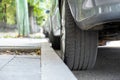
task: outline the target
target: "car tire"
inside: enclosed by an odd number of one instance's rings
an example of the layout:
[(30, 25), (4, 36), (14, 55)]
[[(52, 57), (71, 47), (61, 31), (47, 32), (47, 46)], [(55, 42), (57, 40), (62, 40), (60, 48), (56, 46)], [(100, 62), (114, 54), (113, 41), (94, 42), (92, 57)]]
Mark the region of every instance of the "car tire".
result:
[(43, 32), (46, 38), (48, 38), (49, 35), (47, 31), (44, 30)]
[(51, 32), (49, 36), (50, 42), (52, 43), (52, 47), (57, 50), (60, 50), (60, 36), (54, 36), (54, 35), (52, 31)]
[[(62, 30), (61, 43), (62, 59), (64, 59), (64, 61), (71, 70), (84, 70), (93, 68), (95, 64), (97, 55), (98, 33), (97, 31), (84, 31), (78, 28), (71, 13), (68, 3), (66, 0), (63, 0), (66, 2), (63, 2), (63, 6), (64, 10), (61, 11), (63, 11), (62, 14), (65, 17), (62, 17)], [(63, 13), (64, 11), (64, 14)], [(63, 30), (64, 29), (66, 30)]]

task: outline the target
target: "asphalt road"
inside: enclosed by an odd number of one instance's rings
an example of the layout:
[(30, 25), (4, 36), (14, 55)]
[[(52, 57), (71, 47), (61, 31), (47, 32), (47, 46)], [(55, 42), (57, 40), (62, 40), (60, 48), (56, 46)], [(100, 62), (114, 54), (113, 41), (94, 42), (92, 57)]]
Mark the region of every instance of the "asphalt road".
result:
[(79, 80), (120, 80), (120, 48), (101, 48), (100, 50), (99, 48), (97, 59), (96, 64), (94, 68), (94, 69), (83, 71), (73, 71), (73, 72), (78, 79)]

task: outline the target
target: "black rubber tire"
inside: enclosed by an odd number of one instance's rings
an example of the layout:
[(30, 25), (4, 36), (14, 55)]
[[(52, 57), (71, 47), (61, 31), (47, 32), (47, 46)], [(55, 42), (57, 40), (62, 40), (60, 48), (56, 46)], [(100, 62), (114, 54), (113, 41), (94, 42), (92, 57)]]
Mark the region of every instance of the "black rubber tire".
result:
[(48, 32), (44, 32), (45, 37), (48, 38), (49, 35)]
[(57, 50), (60, 50), (60, 36), (54, 36), (52, 31), (49, 35), (49, 39), (52, 44), (52, 47)]
[(68, 5), (67, 0), (64, 1), (66, 1), (65, 4), (65, 33), (66, 31), (65, 38), (65, 51), (63, 52), (66, 52), (62, 54), (64, 54), (64, 60), (65, 62), (71, 70), (84, 70), (93, 68), (95, 64), (97, 55), (98, 37), (98, 32), (96, 31), (84, 31), (79, 29), (76, 24), (74, 20)]

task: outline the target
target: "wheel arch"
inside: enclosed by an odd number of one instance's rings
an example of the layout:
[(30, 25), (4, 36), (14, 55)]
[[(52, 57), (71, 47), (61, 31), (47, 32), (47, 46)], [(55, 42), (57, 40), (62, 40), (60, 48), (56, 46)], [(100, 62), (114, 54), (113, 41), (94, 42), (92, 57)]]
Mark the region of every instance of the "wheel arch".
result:
[(77, 9), (76, 4), (77, 0), (59, 0), (59, 6), (60, 12), (61, 14), (62, 5), (63, 1), (68, 1), (68, 2), (70, 9), (71, 12), (73, 17), (74, 17), (75, 20), (76, 18), (76, 7)]
[(77, 0), (67, 0), (65, 1), (69, 1), (68, 2), (70, 9), (71, 12), (74, 19), (76, 20), (76, 18), (77, 12), (76, 14), (77, 10), (76, 12), (77, 8), (77, 2), (76, 4)]

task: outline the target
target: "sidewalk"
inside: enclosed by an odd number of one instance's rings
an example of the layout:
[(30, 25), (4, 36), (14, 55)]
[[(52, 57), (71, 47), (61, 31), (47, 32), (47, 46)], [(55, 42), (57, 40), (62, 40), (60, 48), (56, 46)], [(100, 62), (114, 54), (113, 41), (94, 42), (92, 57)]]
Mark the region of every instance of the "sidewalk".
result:
[(48, 39), (38, 39), (24, 38), (10, 38), (6, 39), (2, 38), (1, 40), (0, 38), (0, 50), (5, 49), (40, 49), (40, 44), (46, 42), (48, 42)]
[[(16, 56), (18, 55), (0, 55), (0, 80), (41, 80), (41, 74), (40, 65), (41, 67), (40, 62), (41, 62), (40, 60), (40, 56), (24, 55)], [(44, 42), (47, 42), (47, 39), (37, 39), (21, 38), (11, 38), (7, 39), (0, 39), (0, 50), (13, 49), (37, 49), (41, 47), (40, 44)]]
[(40, 62), (40, 57), (38, 56), (34, 57), (36, 56), (10, 56), (6, 55), (8, 56), (0, 56), (0, 80), (41, 80), (41, 76), (40, 65), (41, 67)]
[(7, 56), (1, 55), (0, 58), (0, 80), (77, 80), (73, 74), (60, 58), (52, 48), (50, 45), (51, 45), (48, 41), (47, 39), (0, 39), (0, 49), (28, 49), (28, 50), (32, 49), (36, 49), (36, 48), (41, 50), (41, 56), (22, 55), (19, 56), (15, 55), (10, 55), (12, 56), (6, 55)]

